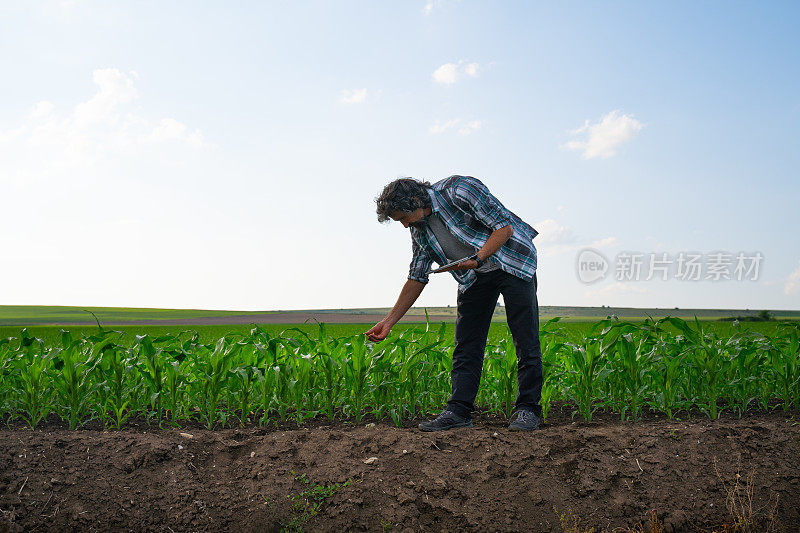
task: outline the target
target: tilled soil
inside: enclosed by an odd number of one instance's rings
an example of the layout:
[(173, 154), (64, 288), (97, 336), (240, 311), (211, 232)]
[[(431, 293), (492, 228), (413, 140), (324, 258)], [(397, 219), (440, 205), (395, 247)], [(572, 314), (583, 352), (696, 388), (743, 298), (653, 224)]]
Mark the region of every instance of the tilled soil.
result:
[(699, 417), (677, 422), (649, 415), (639, 422), (620, 422), (609, 415), (592, 422), (572, 422), (568, 414), (551, 413), (550, 422), (534, 433), (509, 433), (502, 419), (477, 414), (474, 428), (425, 434), (412, 427), (398, 428), (382, 422), (368, 427), (343, 424), (325, 426), (320, 420), (300, 429), (245, 428), (208, 431), (195, 428), (67, 431), (50, 422), (43, 430), (3, 429), (0, 433), (0, 531), (277, 531), (285, 528), (312, 531), (562, 531), (561, 515), (580, 519), (582, 527), (625, 530), (646, 523), (649, 510), (655, 510), (666, 531), (718, 531), (733, 520), (725, 499), (740, 473), (740, 487), (752, 476), (752, 506), (758, 530), (766, 530), (771, 520), (776, 531), (800, 531), (800, 426), (798, 413), (754, 413), (740, 420), (731, 414), (714, 421)]

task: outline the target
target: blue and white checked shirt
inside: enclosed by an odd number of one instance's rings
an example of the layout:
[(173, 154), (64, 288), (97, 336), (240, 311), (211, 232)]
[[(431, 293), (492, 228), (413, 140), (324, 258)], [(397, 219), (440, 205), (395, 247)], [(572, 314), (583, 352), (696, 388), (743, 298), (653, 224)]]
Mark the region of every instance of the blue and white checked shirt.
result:
[[(439, 214), (448, 228), (458, 240), (478, 250), (482, 248), (494, 230), (511, 225), (514, 234), (498, 251), (486, 260), (496, 264), (503, 270), (527, 281), (532, 279), (537, 267), (537, 253), (532, 241), (538, 232), (501, 204), (481, 181), (473, 177), (455, 175), (437, 182), (428, 191), (432, 204), (432, 211)], [(413, 255), (408, 278), (424, 283), (429, 283), (428, 273), (434, 260), (440, 265), (447, 264), (446, 256), (430, 228), (426, 225), (423, 230), (410, 225)], [(477, 280), (474, 270), (451, 270), (452, 274), (459, 284), (459, 293), (464, 291)]]

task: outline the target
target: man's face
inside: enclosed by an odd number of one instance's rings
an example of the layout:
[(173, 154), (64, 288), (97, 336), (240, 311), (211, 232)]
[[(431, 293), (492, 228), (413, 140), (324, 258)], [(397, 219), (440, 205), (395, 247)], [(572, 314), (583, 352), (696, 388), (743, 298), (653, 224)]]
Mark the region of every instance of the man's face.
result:
[(418, 208), (412, 212), (394, 212), (389, 215), (394, 220), (402, 223), (405, 228), (412, 226), (416, 228), (420, 228), (424, 227), (425, 209), (423, 208)]

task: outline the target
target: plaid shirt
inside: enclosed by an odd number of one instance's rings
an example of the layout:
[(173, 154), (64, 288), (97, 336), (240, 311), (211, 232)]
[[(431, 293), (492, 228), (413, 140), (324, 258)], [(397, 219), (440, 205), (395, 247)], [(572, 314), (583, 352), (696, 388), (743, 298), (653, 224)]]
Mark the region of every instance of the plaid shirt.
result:
[[(538, 232), (501, 204), (481, 181), (472, 177), (455, 175), (437, 182), (428, 191), (432, 205), (432, 212), (439, 214), (448, 228), (458, 240), (477, 249), (482, 248), (494, 230), (511, 225), (514, 234), (500, 249), (486, 260), (496, 264), (503, 270), (527, 281), (532, 279), (537, 267), (537, 253), (532, 241)], [(426, 225), (423, 230), (410, 225), (413, 255), (408, 278), (424, 283), (429, 283), (428, 273), (434, 260), (440, 265), (449, 262), (430, 228)], [(463, 292), (477, 280), (474, 270), (451, 270), (452, 274), (459, 284), (459, 292)]]

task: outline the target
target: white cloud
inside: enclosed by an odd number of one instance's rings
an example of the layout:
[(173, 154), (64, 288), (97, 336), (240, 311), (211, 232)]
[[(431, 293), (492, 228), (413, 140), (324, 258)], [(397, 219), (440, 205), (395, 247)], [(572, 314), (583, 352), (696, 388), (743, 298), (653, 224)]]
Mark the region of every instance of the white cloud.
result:
[(614, 110), (602, 117), (601, 121), (592, 125), (587, 119), (583, 126), (569, 132), (573, 136), (578, 137), (585, 133), (585, 140), (574, 139), (562, 145), (563, 149), (582, 151), (582, 159), (603, 158), (608, 158), (616, 154), (618, 147), (635, 137), (644, 125), (633, 117), (633, 115), (621, 114), (619, 110)]
[(98, 92), (88, 101), (77, 105), (74, 111), (74, 118), (77, 125), (82, 126), (106, 122), (116, 122), (119, 118), (117, 113), (121, 105), (127, 104), (138, 98), (138, 92), (133, 85), (133, 78), (113, 68), (99, 69), (93, 71), (93, 81), (98, 87)]
[(543, 257), (552, 257), (588, 248), (601, 249), (616, 246), (619, 242), (617, 238), (613, 236), (606, 237), (589, 242), (576, 235), (570, 226), (563, 225), (553, 219), (545, 219), (532, 225), (539, 233), (533, 242)]
[(482, 121), (478, 120), (465, 121), (459, 118), (455, 118), (445, 121), (437, 120), (434, 124), (429, 127), (429, 132), (433, 134), (441, 134), (450, 129), (458, 127), (458, 134), (462, 136), (468, 136), (473, 132), (479, 130), (482, 126)]
[(535, 241), (536, 244), (568, 244), (577, 242), (577, 238), (574, 233), (571, 227), (562, 225), (557, 222), (553, 219), (545, 219), (535, 224), (534, 227), (539, 233)]
[(587, 247), (594, 248), (603, 248), (607, 247), (616, 246), (619, 244), (619, 240), (615, 236), (610, 236), (600, 239), (596, 240), (590, 243)]
[(149, 142), (164, 142), (173, 141), (184, 142), (189, 146), (197, 148), (203, 146), (203, 140), (200, 131), (189, 132), (187, 126), (171, 118), (165, 118), (160, 120), (159, 125), (154, 128), (151, 133), (143, 137), (143, 140)]
[(459, 129), (458, 133), (463, 136), (468, 135), (474, 131), (476, 131), (481, 128), (482, 122), (479, 120), (473, 120), (468, 123), (464, 126)]
[(785, 294), (792, 295), (800, 292), (800, 261), (798, 261), (798, 266), (793, 272), (789, 274), (785, 281), (784, 290)]
[[(203, 140), (200, 132), (169, 113), (151, 113), (141, 105), (135, 75), (115, 69), (101, 69), (86, 74), (84, 81), (95, 80), (84, 96), (68, 103), (52, 105), (71, 89), (55, 80), (52, 97), (28, 101), (28, 111), (3, 124), (0, 134), (0, 190), (7, 201), (0, 211), (0, 228), (18, 227), (24, 220), (24, 231), (0, 231), (0, 249), (31, 251), (9, 256), (0, 269), (1, 278), (18, 280), (17, 287), (4, 286), (4, 296), (8, 301), (89, 304), (116, 301), (116, 306), (135, 302), (155, 304), (171, 290), (176, 301), (184, 283), (184, 299), (206, 278), (227, 267), (213, 258), (187, 269), (183, 257), (168, 264), (147, 259), (169, 255), (179, 248), (187, 250), (222, 246), (226, 234), (240, 242), (241, 207), (227, 201), (230, 181), (241, 171), (234, 161), (222, 161)], [(92, 243), (123, 243), (134, 252), (91, 258)], [(33, 279), (45, 280), (34, 291)]]
[(139, 95), (134, 85), (134, 75), (125, 74), (113, 68), (95, 70), (92, 78), (98, 90), (88, 100), (78, 103), (70, 110), (60, 113), (50, 101), (37, 102), (16, 128), (0, 132), (0, 151), (13, 156), (13, 162), (6, 158), (8, 165), (15, 161), (18, 170), (8, 174), (17, 174), (19, 178), (5, 177), (13, 181), (23, 181), (54, 173), (61, 173), (64, 169), (85, 167), (101, 160), (111, 160), (118, 155), (134, 156), (150, 144), (170, 142), (192, 148), (204, 147), (202, 133), (197, 129), (190, 131), (188, 127), (174, 118), (165, 117), (154, 120), (133, 105)]
[(471, 77), (477, 77), (481, 69), (480, 65), (475, 62), (467, 63), (461, 59), (458, 63), (449, 62), (442, 65), (435, 70), (432, 74), (434, 82), (445, 85), (451, 85), (455, 83), (464, 76)]
[(437, 120), (433, 125), (429, 127), (429, 132), (435, 134), (440, 134), (449, 129), (456, 126), (460, 121), (460, 119), (454, 119), (444, 122)]
[(437, 83), (448, 85), (455, 83), (458, 76), (458, 65), (454, 63), (446, 63), (437, 68), (432, 74), (433, 80)]
[(41, 101), (36, 104), (30, 114), (33, 118), (39, 118), (48, 116), (54, 109), (55, 107), (53, 103), (48, 101)]
[(367, 95), (367, 91), (366, 87), (361, 89), (343, 90), (340, 97), (339, 101), (344, 104), (348, 104), (349, 105), (361, 103), (365, 101)]

